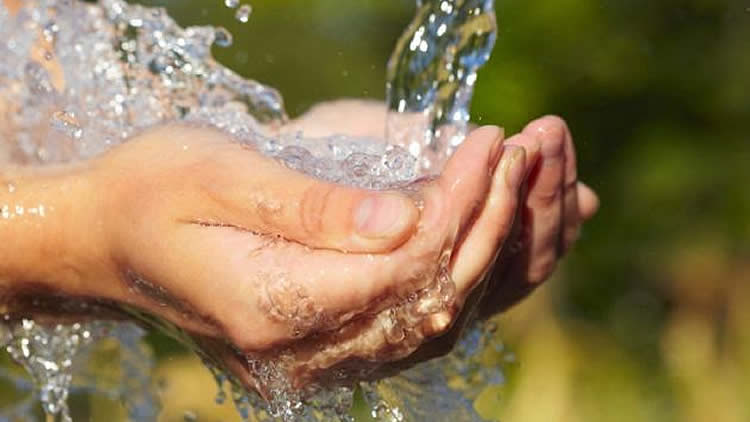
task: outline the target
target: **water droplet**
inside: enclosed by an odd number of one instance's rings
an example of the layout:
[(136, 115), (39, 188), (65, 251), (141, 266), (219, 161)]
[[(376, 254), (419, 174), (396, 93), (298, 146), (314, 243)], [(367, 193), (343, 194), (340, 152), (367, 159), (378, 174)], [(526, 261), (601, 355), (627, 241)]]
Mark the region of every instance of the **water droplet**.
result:
[(54, 22), (50, 22), (45, 25), (42, 32), (44, 37), (47, 42), (54, 42), (56, 36), (59, 31), (59, 26)]
[(252, 12), (252, 8), (249, 4), (245, 4), (238, 9), (235, 15), (235, 18), (239, 21), (243, 23), (247, 23)]
[(196, 422), (198, 421), (198, 417), (196, 413), (196, 412), (190, 410), (186, 410), (183, 415), (183, 418), (184, 422)]
[(78, 140), (83, 137), (83, 130), (75, 116), (74, 113), (65, 111), (57, 111), (53, 113), (50, 121), (52, 128), (60, 132), (73, 139)]
[(217, 46), (222, 47), (230, 47), (233, 42), (233, 37), (231, 33), (227, 29), (223, 27), (219, 27), (215, 29), (214, 38), (214, 42)]
[(224, 3), (226, 7), (231, 8), (235, 8), (240, 4), (240, 0), (224, 0)]
[(30, 61), (25, 65), (24, 70), (25, 83), (31, 93), (43, 97), (48, 96), (54, 89), (50, 79), (49, 74), (38, 62)]

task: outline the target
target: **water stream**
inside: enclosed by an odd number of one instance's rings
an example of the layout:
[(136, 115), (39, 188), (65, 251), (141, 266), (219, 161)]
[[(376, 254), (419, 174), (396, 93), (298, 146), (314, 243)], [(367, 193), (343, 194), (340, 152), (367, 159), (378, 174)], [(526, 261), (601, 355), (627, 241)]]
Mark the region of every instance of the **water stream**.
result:
[[(167, 122), (184, 121), (217, 128), (290, 167), (321, 179), (372, 189), (402, 187), (424, 174), (436, 173), (465, 137), (469, 120), (469, 108), (478, 69), (487, 61), (497, 36), (493, 0), (418, 0), (416, 17), (399, 41), (388, 67), (388, 140), (358, 140), (336, 135), (325, 139), (306, 139), (303, 133), (281, 134), (278, 130), (287, 120), (281, 97), (274, 89), (241, 77), (211, 57), (211, 45), (227, 46), (233, 38), (225, 29), (206, 26), (181, 28), (162, 9), (141, 7), (117, 0), (101, 0), (97, 5), (72, 0), (35, 0), (26, 2), (14, 17), (0, 4), (0, 99), (21, 106), (11, 117), (12, 132), (0, 133), (0, 139), (13, 146), (9, 155), (24, 162), (42, 164), (77, 160), (98, 155), (145, 129)], [(122, 309), (142, 325), (163, 330), (203, 356), (219, 387), (218, 401), (230, 396), (244, 420), (353, 420), (349, 409), (364, 406), (372, 419), (387, 421), (481, 421), (471, 404), (485, 386), (503, 382), (500, 368), (480, 364), (480, 353), (487, 347), (499, 348), (492, 330), (478, 325), (469, 330), (453, 353), (376, 382), (349, 382), (337, 388), (312, 388), (302, 394), (290, 389), (282, 359), (247, 357), (249, 366), (271, 391), (268, 402), (242, 389), (189, 335), (165, 322), (131, 309)], [(34, 403), (39, 402), (49, 419), (71, 420), (68, 398), (75, 392), (120, 399), (132, 421), (156, 420), (159, 408), (149, 371), (157, 364), (142, 342), (144, 331), (132, 322), (82, 322), (50, 325), (9, 313), (0, 327), (0, 344), (31, 378), (31, 383), (13, 371), (0, 372), (0, 376), (24, 396), (12, 406), (0, 409), (0, 420), (33, 420)], [(383, 330), (403, 336), (415, 327), (415, 322), (451, 304), (452, 280), (438, 275), (433, 282), (411, 299), (378, 314)], [(117, 377), (105, 377), (106, 371), (93, 367), (100, 344), (115, 343), (120, 369)], [(241, 23), (250, 21), (252, 8), (237, 1), (224, 0)], [(59, 66), (65, 81), (57, 80), (53, 67)], [(343, 373), (341, 379), (356, 380), (356, 374)], [(465, 380), (458, 388), (455, 379)]]

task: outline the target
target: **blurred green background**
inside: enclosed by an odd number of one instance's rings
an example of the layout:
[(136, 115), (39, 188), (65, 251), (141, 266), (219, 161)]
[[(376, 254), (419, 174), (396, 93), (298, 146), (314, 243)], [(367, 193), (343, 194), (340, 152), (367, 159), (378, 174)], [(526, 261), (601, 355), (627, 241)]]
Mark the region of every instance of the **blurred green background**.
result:
[[(473, 110), (476, 123), (504, 125), (510, 134), (540, 114), (559, 114), (568, 121), (577, 142), (581, 178), (597, 190), (603, 203), (599, 215), (585, 227), (580, 242), (550, 282), (500, 319), (505, 342), (518, 353), (518, 365), (507, 368), (507, 385), (487, 390), (477, 405), (485, 417), (511, 422), (588, 421), (750, 421), (750, 2), (743, 0), (513, 0), (496, 2), (501, 33), (492, 60), (480, 73)], [(164, 0), (141, 3), (165, 6), (180, 23), (225, 25), (234, 35), (234, 47), (214, 51), (219, 59), (242, 74), (278, 88), (284, 95), (290, 115), (300, 114), (316, 102), (343, 97), (383, 98), (385, 65), (393, 45), (414, 12), (413, 0), (251, 0), (254, 11), (248, 24), (239, 24), (221, 0)], [(195, 404), (212, 380), (196, 361), (168, 360), (160, 369), (181, 388), (165, 398), (165, 420), (180, 420), (184, 409), (191, 408), (205, 420), (229, 420), (234, 411)]]
[[(507, 386), (487, 391), (478, 405), (485, 416), (504, 421), (721, 421), (750, 421), (750, 3), (743, 0), (518, 0), (496, 2), (501, 34), (491, 61), (480, 74), (473, 110), (476, 123), (501, 124), (512, 134), (538, 115), (559, 114), (568, 121), (577, 142), (581, 177), (601, 194), (601, 213), (585, 227), (579, 244), (553, 279), (530, 299), (501, 317), (504, 339), (518, 354), (519, 364), (509, 369)], [(342, 97), (383, 98), (385, 65), (396, 39), (413, 15), (413, 0), (251, 0), (254, 11), (248, 24), (239, 24), (220, 0), (202, 1), (170, 0), (150, 3), (166, 6), (182, 24), (224, 24), (235, 36), (234, 47), (215, 50), (219, 59), (242, 74), (279, 88), (285, 97), (290, 114), (298, 115), (316, 102)]]

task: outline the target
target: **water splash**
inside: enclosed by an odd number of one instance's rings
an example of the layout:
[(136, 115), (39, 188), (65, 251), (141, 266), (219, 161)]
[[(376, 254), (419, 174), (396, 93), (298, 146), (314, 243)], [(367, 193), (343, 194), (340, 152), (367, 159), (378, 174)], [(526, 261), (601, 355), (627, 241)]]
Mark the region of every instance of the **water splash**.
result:
[[(182, 121), (218, 128), (291, 168), (325, 180), (373, 189), (387, 189), (406, 185), (424, 173), (436, 171), (464, 137), (468, 122), (468, 108), (478, 67), (486, 61), (495, 38), (495, 15), (490, 0), (418, 1), (417, 17), (400, 41), (389, 66), (388, 98), (392, 111), (388, 118), (389, 142), (333, 136), (325, 139), (309, 139), (300, 133), (279, 133), (287, 119), (281, 98), (275, 90), (242, 77), (214, 61), (210, 53), (212, 45), (229, 46), (233, 38), (224, 28), (200, 27), (180, 28), (162, 9), (137, 6), (118, 0), (101, 0), (97, 6), (76, 1), (35, 0), (25, 2), (19, 14), (13, 18), (0, 2), (0, 74), (0, 98), (21, 106), (10, 122), (13, 130), (1, 136), (14, 142), (26, 162), (49, 163), (82, 159), (102, 153), (140, 131), (165, 122)], [(23, 321), (0, 328), (0, 343), (6, 343), (12, 356), (30, 371), (46, 412), (66, 416), (66, 396), (77, 386), (123, 398), (132, 420), (155, 420), (159, 405), (146, 386), (153, 360), (140, 342), (142, 333), (129, 324), (97, 323), (47, 326), (26, 320), (44, 335), (25, 329)], [(327, 389), (313, 388), (299, 392), (290, 387), (281, 359), (248, 357), (247, 366), (273, 392), (268, 402), (240, 388), (238, 383), (206, 360), (220, 387), (217, 403), (230, 397), (244, 419), (298, 421), (351, 420), (347, 413), (358, 390), (381, 420), (424, 420), (437, 403), (417, 399), (416, 391), (441, 395), (445, 415), (467, 415), (479, 421), (469, 404), (471, 395), (446, 388), (446, 374), (470, 375), (464, 365), (475, 357), (454, 354), (452, 358), (422, 365), (383, 382)], [(376, 316), (388, 343), (403, 345), (406, 355), (419, 343), (418, 321), (452, 303), (455, 286), (440, 266), (432, 284)], [(103, 386), (99, 376), (66, 368), (65, 361), (87, 361), (88, 351), (100, 338), (115, 337), (123, 351), (123, 372), (131, 375), (115, 389)], [(156, 319), (140, 318), (195, 347), (187, 334)], [(90, 333), (83, 347), (62, 349), (49, 344), (68, 344), (80, 330)], [(224, 0), (241, 22), (249, 19), (251, 9), (234, 1)], [(357, 373), (340, 369), (330, 375), (337, 381), (357, 380)], [(29, 54), (42, 36), (46, 50), (39, 58)], [(38, 362), (48, 352), (45, 362), (54, 362), (58, 369)], [(28, 411), (30, 402), (19, 403), (19, 412)], [(34, 337), (47, 338), (46, 343), (34, 344)], [(25, 353), (31, 343), (41, 351)], [(72, 374), (82, 378), (77, 385)]]
[(387, 84), (387, 100), (390, 110), (387, 123), (387, 137), (391, 143), (404, 147), (415, 157), (419, 158), (418, 169), (421, 173), (433, 174), (439, 172), (446, 160), (463, 141), (468, 129), (470, 105), (479, 68), (488, 60), (496, 40), (497, 27), (493, 0), (423, 0), (417, 2), (417, 16), (399, 40), (388, 65)]
[[(30, 420), (32, 405), (38, 401), (45, 413), (54, 420), (71, 421), (67, 400), (71, 394), (83, 393), (119, 399), (132, 420), (145, 421), (155, 421), (159, 406), (151, 392), (151, 372), (154, 366), (154, 359), (143, 348), (141, 341), (146, 332), (133, 324), (98, 321), (94, 322), (66, 324), (45, 324), (29, 319), (22, 319), (16, 322), (8, 321), (0, 327), (0, 344), (13, 359), (23, 367), (31, 378), (31, 383), (8, 371), (0, 371), (0, 378), (13, 383), (18, 391), (35, 394), (0, 412), (0, 420), (6, 417), (13, 421), (12, 415), (22, 416), (22, 420)], [(106, 379), (103, 372), (91, 367), (96, 349), (106, 339), (114, 339), (119, 358), (120, 375), (116, 380)]]
[(249, 20), (250, 16), (252, 12), (252, 8), (250, 5), (246, 4), (240, 7), (237, 11), (235, 15), (235, 17), (239, 22), (243, 23), (247, 23)]
[(52, 128), (63, 133), (73, 139), (78, 140), (83, 137), (83, 130), (74, 115), (75, 114), (64, 111), (55, 111), (50, 120)]

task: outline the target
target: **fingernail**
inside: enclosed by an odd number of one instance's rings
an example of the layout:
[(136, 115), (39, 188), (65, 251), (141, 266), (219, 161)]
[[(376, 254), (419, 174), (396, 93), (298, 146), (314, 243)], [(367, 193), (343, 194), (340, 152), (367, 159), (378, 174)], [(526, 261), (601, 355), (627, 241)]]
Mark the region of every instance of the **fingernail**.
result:
[(491, 149), (490, 154), (490, 161), (489, 166), (492, 174), (496, 169), (502, 155), (504, 138), (501, 134), (495, 141)]
[(412, 206), (409, 200), (399, 195), (391, 194), (373, 194), (361, 201), (355, 211), (355, 223), (358, 234), (364, 237), (371, 238), (380, 238), (393, 236), (399, 234), (407, 227), (411, 220)]
[(502, 164), (501, 169), (505, 176), (506, 185), (512, 189), (517, 189), (520, 185), (523, 179), (525, 171), (525, 151), (523, 147), (516, 145), (505, 145), (503, 155), (501, 161)]

